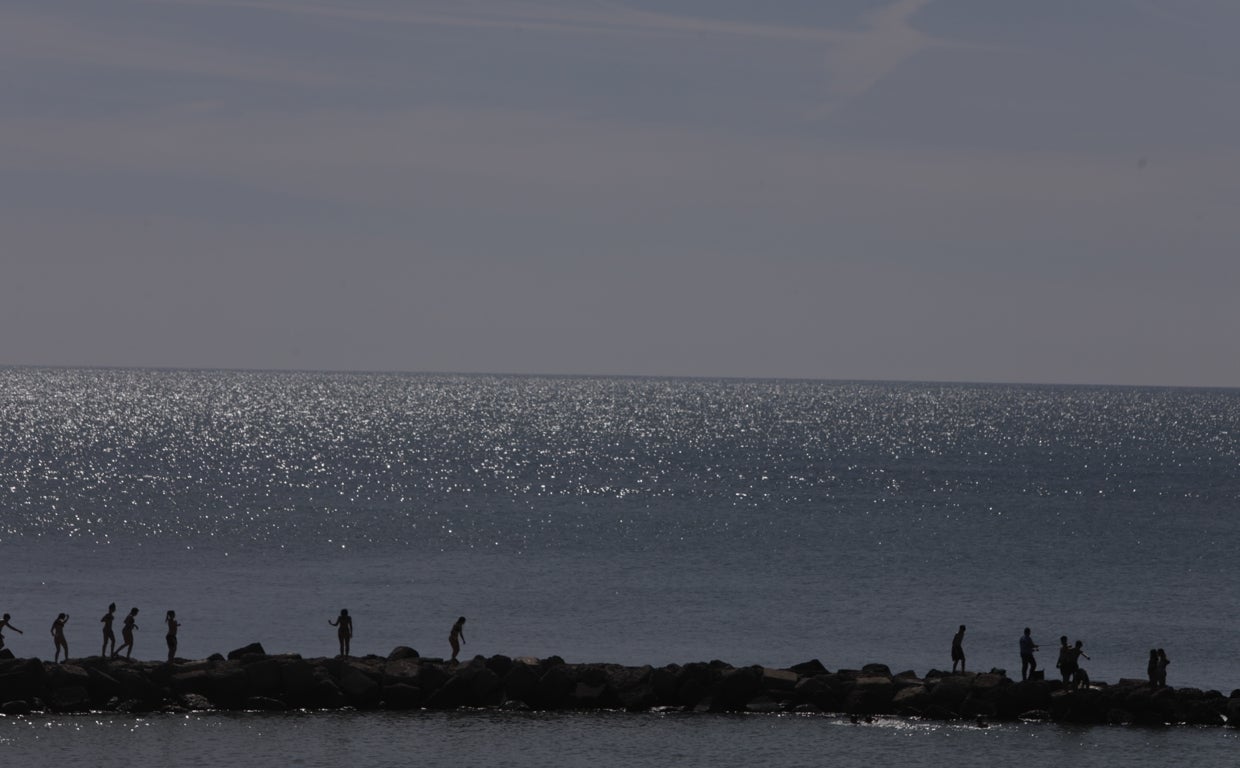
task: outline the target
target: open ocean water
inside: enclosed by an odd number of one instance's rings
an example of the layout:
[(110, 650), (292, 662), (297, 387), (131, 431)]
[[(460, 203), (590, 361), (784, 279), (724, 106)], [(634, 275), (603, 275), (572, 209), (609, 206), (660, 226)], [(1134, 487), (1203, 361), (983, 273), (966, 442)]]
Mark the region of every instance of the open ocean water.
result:
[[(25, 634), (4, 633), (17, 656), (51, 657), (50, 621), (63, 610), (73, 656), (97, 654), (105, 606), (140, 607), (135, 657), (162, 658), (162, 615), (173, 608), (182, 622), (179, 656), (196, 659), (258, 641), (269, 651), (326, 657), (337, 650), (328, 620), (347, 607), (355, 620), (354, 654), (385, 654), (399, 644), (444, 657), (452, 620), (467, 615), (465, 652), (655, 665), (710, 660), (783, 667), (817, 657), (831, 670), (878, 662), (920, 673), (950, 667), (950, 637), (963, 622), (969, 669), (1019, 671), (1017, 638), (1030, 625), (1052, 673), (1058, 635), (1084, 640), (1092, 679), (1143, 678), (1149, 648), (1167, 649), (1171, 686), (1240, 689), (1240, 391), (1103, 387), (559, 377), (466, 376), (0, 368), (0, 607)], [(30, 717), (0, 720), (4, 759), (11, 764), (328, 765), (441, 764), (647, 766), (678, 764), (980, 765), (1051, 758), (1075, 765), (1235, 765), (1240, 732), (1229, 729), (1070, 728), (1051, 725), (970, 726), (891, 719), (856, 727), (836, 717), (453, 713)]]

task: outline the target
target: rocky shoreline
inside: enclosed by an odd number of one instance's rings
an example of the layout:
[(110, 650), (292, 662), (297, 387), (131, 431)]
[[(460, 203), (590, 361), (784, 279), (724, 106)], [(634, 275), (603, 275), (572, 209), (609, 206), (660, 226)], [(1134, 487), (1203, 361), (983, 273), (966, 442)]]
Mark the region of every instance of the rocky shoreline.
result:
[(385, 710), (492, 708), (543, 710), (598, 710), (841, 714), (858, 718), (893, 715), (945, 720), (996, 721), (1037, 720), (1085, 724), (1240, 726), (1240, 690), (1225, 694), (1193, 688), (1154, 688), (1143, 680), (1122, 680), (1114, 684), (1095, 682), (1087, 689), (1071, 690), (1058, 681), (1013, 681), (1001, 670), (978, 674), (892, 672), (882, 664), (832, 672), (815, 660), (781, 670), (756, 666), (735, 667), (718, 660), (660, 667), (566, 662), (559, 658), (477, 657), (459, 664), (421, 657), (412, 648), (398, 647), (388, 657), (306, 658), (294, 654), (268, 655), (257, 642), (227, 654), (194, 661), (159, 662), (89, 657), (56, 664), (34, 659), (0, 658), (0, 713), (11, 716), (37, 713), (202, 711), (207, 710), (265, 711), (334, 709)]

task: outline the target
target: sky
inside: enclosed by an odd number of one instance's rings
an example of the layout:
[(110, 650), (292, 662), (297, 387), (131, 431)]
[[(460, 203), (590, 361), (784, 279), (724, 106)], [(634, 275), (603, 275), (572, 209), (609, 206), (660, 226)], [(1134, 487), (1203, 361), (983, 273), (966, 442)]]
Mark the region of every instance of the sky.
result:
[(779, 0), (0, 0), (0, 365), (106, 366), (1240, 386), (1240, 45), (1240, 4), (1230, 0)]

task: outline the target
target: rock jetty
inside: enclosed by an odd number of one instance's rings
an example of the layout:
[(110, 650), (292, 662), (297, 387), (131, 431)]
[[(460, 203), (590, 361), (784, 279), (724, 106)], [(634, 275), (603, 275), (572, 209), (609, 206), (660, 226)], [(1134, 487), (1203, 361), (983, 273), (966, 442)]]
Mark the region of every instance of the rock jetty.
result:
[(386, 657), (304, 658), (295, 654), (268, 655), (258, 643), (206, 659), (172, 663), (91, 657), (55, 664), (35, 659), (0, 658), (0, 712), (10, 716), (35, 713), (192, 711), (197, 710), (384, 709), (388, 710), (482, 708), (549, 710), (596, 710), (785, 713), (827, 713), (863, 717), (894, 715), (946, 720), (995, 721), (1040, 720), (1082, 724), (1191, 725), (1240, 725), (1240, 689), (1229, 694), (1192, 688), (1156, 688), (1141, 680), (1122, 680), (1114, 684), (1095, 682), (1087, 689), (1071, 690), (1058, 681), (1013, 681), (1000, 669), (989, 673), (893, 672), (885, 665), (871, 664), (857, 670), (829, 671), (816, 659), (787, 669), (731, 665), (718, 660), (660, 667), (591, 663), (567, 663), (558, 657), (542, 659), (479, 656), (459, 664), (419, 656), (415, 650), (401, 646)]

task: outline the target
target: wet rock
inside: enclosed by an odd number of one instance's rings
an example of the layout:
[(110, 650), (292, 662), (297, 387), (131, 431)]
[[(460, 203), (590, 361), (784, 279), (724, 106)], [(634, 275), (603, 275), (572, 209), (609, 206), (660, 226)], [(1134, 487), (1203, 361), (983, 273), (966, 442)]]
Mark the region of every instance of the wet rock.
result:
[(419, 708), (422, 704), (422, 690), (416, 687), (402, 682), (383, 686), (381, 697), (382, 706), (387, 709), (401, 710)]
[(245, 700), (244, 709), (252, 711), (285, 711), (289, 708), (285, 702), (279, 699), (265, 696), (253, 696)]
[(0, 713), (6, 716), (16, 716), (27, 715), (31, 713), (31, 707), (30, 703), (24, 700), (5, 701), (0, 707)]

